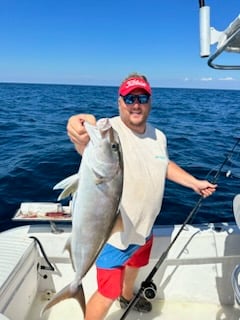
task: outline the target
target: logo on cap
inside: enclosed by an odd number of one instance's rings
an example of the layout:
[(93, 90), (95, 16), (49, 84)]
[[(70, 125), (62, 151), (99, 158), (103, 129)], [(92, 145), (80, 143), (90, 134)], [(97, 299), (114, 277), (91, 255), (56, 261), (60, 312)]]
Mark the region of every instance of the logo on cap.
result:
[(138, 79), (131, 79), (127, 81), (126, 84), (126, 88), (128, 88), (134, 86), (140, 86), (145, 87), (147, 86), (146, 82), (142, 81)]
[(125, 96), (123, 95), (127, 95), (127, 94), (135, 89), (140, 88), (144, 89), (147, 93), (151, 95), (151, 90), (150, 86), (147, 81), (143, 80), (145, 79), (137, 78), (131, 78), (122, 83), (122, 84), (119, 89), (119, 94)]

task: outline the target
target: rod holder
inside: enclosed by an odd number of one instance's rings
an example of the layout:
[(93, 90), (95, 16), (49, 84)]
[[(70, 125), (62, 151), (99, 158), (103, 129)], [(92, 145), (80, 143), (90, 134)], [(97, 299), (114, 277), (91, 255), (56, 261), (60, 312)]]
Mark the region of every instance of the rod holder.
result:
[(200, 8), (199, 12), (199, 16), (200, 44), (200, 56), (203, 57), (208, 57), (210, 54), (210, 46), (211, 42), (210, 29), (210, 7), (208, 6), (204, 6)]

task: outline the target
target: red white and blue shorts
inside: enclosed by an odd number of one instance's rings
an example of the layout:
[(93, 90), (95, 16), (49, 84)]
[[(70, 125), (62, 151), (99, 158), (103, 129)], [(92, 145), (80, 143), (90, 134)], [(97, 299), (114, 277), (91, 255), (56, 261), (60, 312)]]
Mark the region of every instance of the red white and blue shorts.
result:
[(151, 235), (143, 246), (137, 245), (130, 245), (126, 250), (121, 250), (107, 243), (103, 248), (98, 257), (96, 261), (97, 273), (98, 290), (102, 295), (111, 299), (116, 299), (121, 295), (123, 283), (124, 273), (125, 267), (128, 266), (139, 268), (143, 266), (148, 264), (152, 245), (153, 241), (153, 236)]

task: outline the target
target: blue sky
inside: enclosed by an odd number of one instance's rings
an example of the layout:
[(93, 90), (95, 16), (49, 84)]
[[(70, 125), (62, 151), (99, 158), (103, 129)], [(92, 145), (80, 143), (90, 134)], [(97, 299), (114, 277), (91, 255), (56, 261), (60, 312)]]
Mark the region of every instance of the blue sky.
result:
[[(153, 86), (160, 87), (175, 87), (240, 89), (240, 71), (220, 71), (207, 67), (207, 60), (200, 58), (199, 49), (199, 0), (188, 0), (184, 1), (176, 0), (101, 0), (62, 0), (58, 1), (48, 0), (0, 0), (0, 82), (57, 83), (70, 84), (117, 85), (125, 76), (134, 71), (146, 74)], [(211, 25), (220, 30), (224, 30), (229, 24), (240, 12), (239, 0), (231, 0), (231, 6), (228, 0), (205, 0), (205, 4), (211, 7)], [(225, 60), (228, 64), (234, 61), (240, 63), (240, 54), (228, 54)]]

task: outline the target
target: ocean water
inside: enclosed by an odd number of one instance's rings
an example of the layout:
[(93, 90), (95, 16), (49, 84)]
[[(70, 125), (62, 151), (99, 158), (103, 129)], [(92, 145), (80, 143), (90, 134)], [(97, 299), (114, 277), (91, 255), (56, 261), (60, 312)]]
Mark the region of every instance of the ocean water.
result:
[[(74, 173), (78, 170), (80, 159), (66, 133), (66, 124), (69, 117), (77, 113), (93, 113), (97, 118), (114, 116), (118, 114), (117, 87), (64, 85), (14, 84), (2, 84), (0, 86), (0, 220), (0, 231), (21, 223), (10, 220), (22, 202), (43, 201), (56, 201), (59, 192), (52, 190), (53, 186), (62, 179)], [(240, 166), (239, 159), (240, 145), (236, 147), (232, 157), (228, 157), (230, 152), (240, 135), (240, 114), (239, 109), (240, 91), (221, 90), (185, 89), (153, 88), (153, 106), (149, 121), (167, 135), (169, 155), (171, 159), (198, 178), (211, 180), (224, 161), (229, 158), (218, 179), (218, 190), (213, 196), (204, 200), (191, 223), (208, 223), (233, 221), (232, 202), (234, 196), (240, 192)], [(162, 210), (156, 221), (160, 225), (177, 223), (182, 224), (195, 205), (199, 197), (191, 190), (167, 181)], [(230, 169), (231, 173), (228, 178), (226, 174)]]

